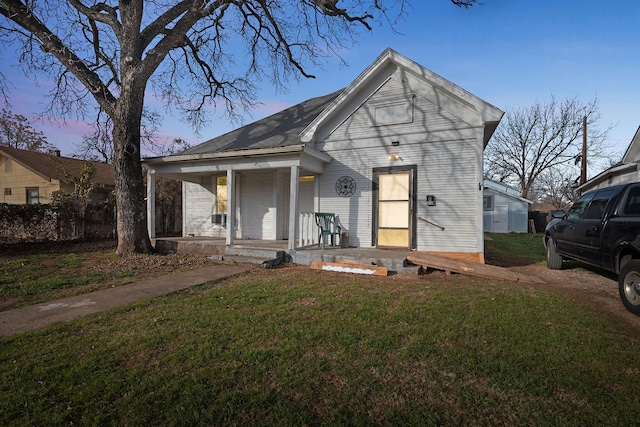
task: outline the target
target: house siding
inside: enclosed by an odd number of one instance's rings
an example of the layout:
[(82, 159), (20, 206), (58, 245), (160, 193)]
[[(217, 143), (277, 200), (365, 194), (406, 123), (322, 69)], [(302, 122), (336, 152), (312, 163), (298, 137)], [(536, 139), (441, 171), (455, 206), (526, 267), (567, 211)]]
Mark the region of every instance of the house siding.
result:
[[(60, 189), (60, 184), (59, 180), (48, 180), (26, 168), (16, 161), (10, 159), (10, 167), (6, 163), (8, 159), (0, 155), (0, 200), (2, 203), (17, 204), (23, 204), (27, 203), (27, 199), (26, 194), (27, 188), (38, 188), (39, 192), (39, 203), (50, 203), (50, 196), (52, 192)], [(11, 194), (5, 194), (5, 189), (10, 189)]]
[[(404, 86), (396, 79), (392, 78), (325, 139), (316, 143), (316, 148), (325, 151), (335, 159), (326, 166), (319, 183), (319, 211), (334, 212), (343, 226), (348, 230), (350, 244), (356, 246), (373, 246), (372, 234), (373, 220), (373, 168), (418, 165), (417, 174), (416, 217), (421, 217), (444, 228), (443, 230), (426, 222), (416, 220), (417, 250), (478, 253), (483, 251), (482, 236), (478, 231), (481, 227), (482, 193), (479, 186), (482, 160), (481, 136), (482, 128), (471, 125), (419, 95), (398, 96)], [(372, 124), (372, 110), (384, 104), (385, 100), (396, 104), (399, 98), (410, 99), (413, 104), (413, 122), (378, 126)], [(356, 193), (350, 198), (340, 197), (335, 190), (336, 179), (344, 175), (351, 176), (356, 182)], [(426, 195), (436, 195), (436, 206), (427, 206)], [(400, 155), (399, 161), (388, 160), (391, 153)], [(397, 140), (397, 147), (391, 144)]]
[[(397, 74), (387, 82), (360, 107), (354, 113), (349, 119), (334, 130), (325, 140), (326, 142), (356, 139), (364, 136), (393, 137), (400, 135), (431, 133), (452, 129), (452, 125), (460, 126), (461, 122), (459, 118), (424, 97), (408, 92), (407, 88), (403, 85), (402, 80), (408, 78)], [(376, 112), (387, 105), (396, 106), (402, 113), (405, 107), (402, 103), (410, 104), (412, 117), (410, 122), (393, 125), (378, 125), (376, 119)]]
[[(467, 148), (475, 141), (451, 141), (444, 142), (412, 144), (397, 150), (403, 160), (399, 162), (389, 162), (386, 147), (360, 149), (357, 154), (340, 151), (329, 153), (335, 158), (325, 169), (319, 183), (319, 211), (331, 212), (336, 214), (341, 223), (349, 233), (350, 244), (357, 246), (373, 246), (372, 236), (373, 218), (373, 168), (413, 165), (417, 163), (411, 160), (424, 156), (429, 159), (426, 163), (429, 167), (419, 166), (417, 172), (417, 190), (416, 217), (420, 217), (446, 228), (444, 231), (433, 225), (417, 220), (417, 250), (476, 252), (480, 250), (477, 243), (478, 183), (475, 174), (461, 174), (452, 180), (452, 171), (462, 171), (467, 170), (479, 161), (474, 151)], [(338, 178), (345, 175), (350, 176), (356, 181), (356, 193), (350, 198), (340, 197), (335, 190), (335, 184)], [(426, 199), (427, 194), (436, 196), (436, 206), (427, 206)]]
[(251, 239), (275, 239), (274, 230), (276, 215), (276, 205), (274, 202), (274, 193), (273, 189), (274, 181), (274, 171), (257, 171), (243, 172), (239, 174), (240, 198), (241, 233), (242, 238)]
[(640, 171), (636, 170), (631, 171), (617, 174), (611, 176), (607, 179), (594, 185), (588, 187), (583, 190), (583, 192), (591, 191), (597, 189), (603, 188), (611, 186), (629, 183), (640, 182)]
[(200, 184), (188, 182), (184, 182), (184, 191), (185, 205), (189, 208), (184, 210), (184, 235), (195, 235), (213, 237), (223, 237), (225, 234), (220, 235), (220, 230), (212, 225), (211, 221), (211, 217), (214, 207), (213, 208), (215, 190), (212, 183), (216, 181), (208, 177), (204, 177)]

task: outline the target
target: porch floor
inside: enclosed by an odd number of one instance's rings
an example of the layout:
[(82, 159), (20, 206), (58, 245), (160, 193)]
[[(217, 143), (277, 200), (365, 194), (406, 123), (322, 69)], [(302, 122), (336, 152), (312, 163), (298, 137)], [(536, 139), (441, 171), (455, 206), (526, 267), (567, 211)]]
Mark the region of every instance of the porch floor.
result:
[[(362, 263), (387, 267), (390, 272), (418, 274), (419, 267), (414, 265), (407, 265), (407, 255), (412, 254), (410, 250), (396, 250), (372, 248), (345, 248), (326, 246), (324, 250), (316, 245), (298, 248), (292, 251), (287, 249), (288, 245), (288, 240), (270, 240), (236, 239), (231, 247), (236, 255), (240, 251), (245, 250), (247, 254), (254, 252), (274, 251), (284, 252), (286, 260), (301, 265), (310, 265), (312, 261), (329, 262), (337, 262), (341, 260), (354, 260)], [(228, 253), (225, 238), (197, 237), (159, 237), (151, 241), (159, 252), (191, 253), (209, 256), (218, 256)]]

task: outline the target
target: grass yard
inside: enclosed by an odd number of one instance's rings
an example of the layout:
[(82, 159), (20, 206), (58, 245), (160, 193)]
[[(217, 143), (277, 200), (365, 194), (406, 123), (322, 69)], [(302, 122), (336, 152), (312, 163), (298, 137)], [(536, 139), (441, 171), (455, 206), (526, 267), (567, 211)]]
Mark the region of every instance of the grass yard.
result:
[(213, 264), (205, 257), (184, 256), (177, 254), (166, 256), (137, 256), (122, 258), (115, 256), (116, 240), (108, 241), (81, 243), (74, 242), (10, 245), (0, 248), (0, 309), (8, 309), (52, 300), (130, 283), (134, 281), (166, 274), (175, 271), (190, 269)]
[(253, 273), (191, 289), (53, 327), (0, 340), (0, 424), (5, 425), (344, 425), (534, 425), (637, 425), (640, 408), (640, 369), (635, 358), (640, 352), (640, 332), (616, 318), (543, 287), (489, 281), (464, 276), (435, 273), (420, 277), (376, 277), (312, 271), (302, 267), (287, 267)]
[(513, 233), (504, 234), (498, 233), (485, 233), (485, 263), (505, 267), (509, 267), (521, 265), (527, 265), (546, 261), (546, 254), (541, 234)]

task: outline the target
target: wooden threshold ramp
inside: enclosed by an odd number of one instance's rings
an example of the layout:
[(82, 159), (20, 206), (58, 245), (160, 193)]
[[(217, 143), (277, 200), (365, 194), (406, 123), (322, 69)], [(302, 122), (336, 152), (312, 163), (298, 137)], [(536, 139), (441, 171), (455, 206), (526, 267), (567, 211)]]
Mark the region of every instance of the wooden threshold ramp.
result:
[(432, 268), (449, 272), (453, 272), (486, 278), (529, 283), (544, 283), (541, 279), (512, 271), (505, 268), (501, 267), (455, 259), (433, 254), (421, 252), (422, 253), (412, 253), (406, 259), (414, 264), (419, 265), (425, 268)]
[(380, 276), (388, 276), (388, 268), (369, 264), (365, 264), (354, 260), (336, 260), (336, 262), (328, 262), (312, 261), (309, 266), (312, 269), (327, 271), (351, 273)]

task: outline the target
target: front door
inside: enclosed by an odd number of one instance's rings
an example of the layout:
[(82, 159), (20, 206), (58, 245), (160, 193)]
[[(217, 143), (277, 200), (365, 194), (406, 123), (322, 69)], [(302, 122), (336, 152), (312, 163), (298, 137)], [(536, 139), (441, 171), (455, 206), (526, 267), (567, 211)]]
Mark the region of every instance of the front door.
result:
[(377, 185), (377, 199), (375, 228), (376, 246), (412, 249), (413, 233), (413, 201), (414, 169), (398, 169), (389, 168), (375, 173)]

